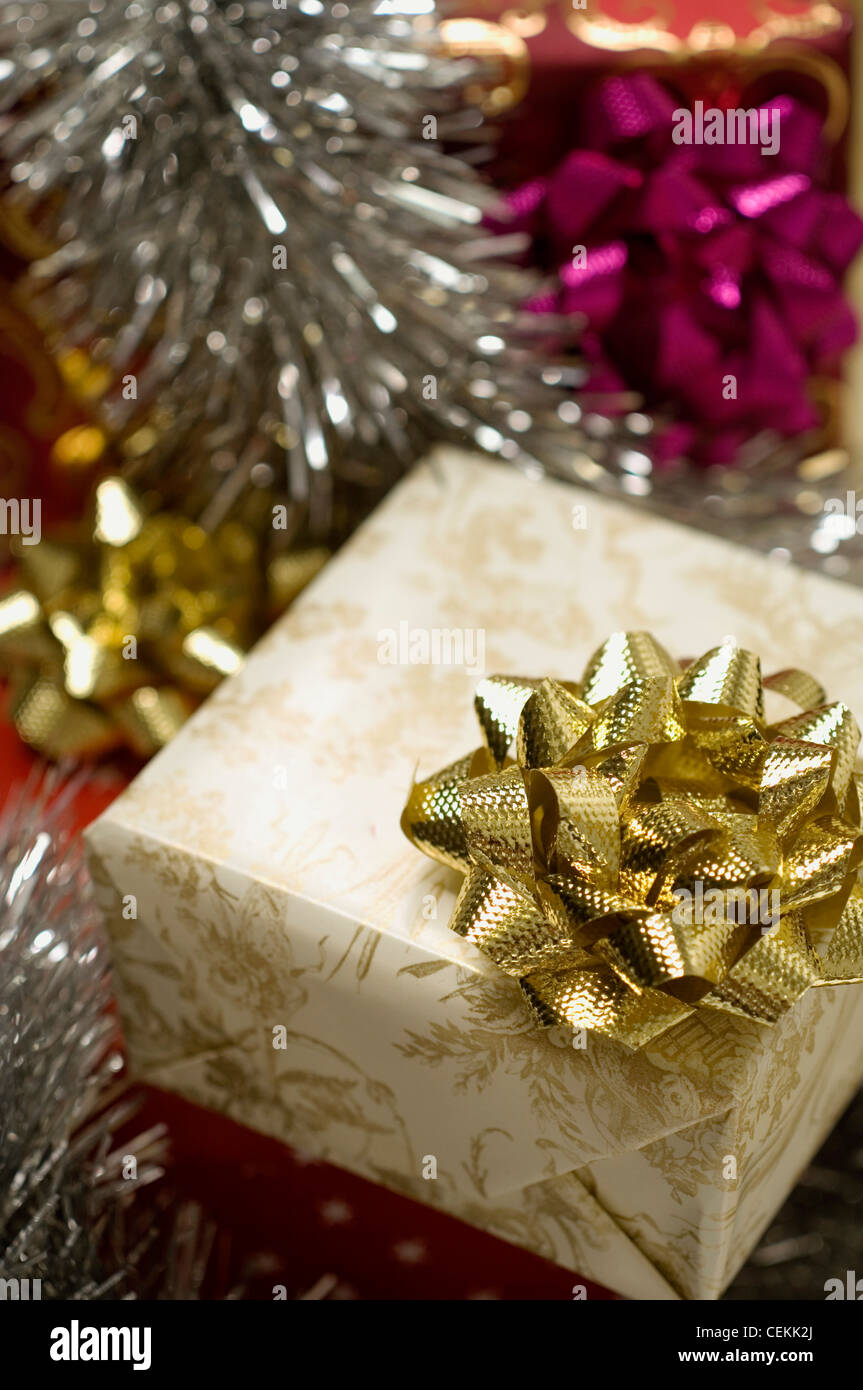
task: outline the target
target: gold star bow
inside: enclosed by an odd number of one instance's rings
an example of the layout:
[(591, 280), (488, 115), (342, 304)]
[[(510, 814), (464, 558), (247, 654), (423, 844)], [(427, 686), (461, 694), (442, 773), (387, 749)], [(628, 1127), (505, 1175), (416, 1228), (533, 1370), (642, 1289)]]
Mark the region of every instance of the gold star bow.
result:
[(89, 757), (123, 746), (146, 758), (166, 743), (198, 704), (226, 676), (238, 670), (252, 641), (321, 566), (328, 552), (320, 548), (281, 554), (268, 562), (264, 538), (244, 523), (228, 521), (210, 533), (178, 513), (160, 511), (148, 516), (124, 481), (111, 477), (97, 487), (94, 513), (82, 537), (19, 544), (18, 585), (0, 601), (0, 671), (11, 683), (11, 716), (21, 738), (48, 758)]
[[(722, 1010), (771, 1024), (811, 986), (863, 980), (863, 895), (856, 870), (863, 854), (860, 785), (854, 766), (861, 732), (847, 705), (828, 702), (819, 684), (804, 672), (788, 670), (763, 681), (758, 656), (729, 643), (682, 667), (647, 633), (614, 633), (592, 658), (580, 682), (493, 676), (481, 682), (474, 700), (484, 742), (477, 751), (413, 788), (401, 822), (406, 835), (426, 854), (467, 874), (449, 926), (519, 982), (539, 1022), (592, 1030), (637, 1049), (699, 1009)], [(779, 722), (765, 722), (765, 693), (785, 708)]]

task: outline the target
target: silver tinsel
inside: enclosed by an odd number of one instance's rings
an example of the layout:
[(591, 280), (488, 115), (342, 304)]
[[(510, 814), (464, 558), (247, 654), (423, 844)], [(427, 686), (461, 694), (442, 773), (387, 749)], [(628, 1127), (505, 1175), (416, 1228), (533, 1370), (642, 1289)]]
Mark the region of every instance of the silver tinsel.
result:
[[(146, 1131), (125, 1147), (118, 1146), (117, 1132), (135, 1110), (135, 1102), (116, 1093), (123, 1062), (117, 1046), (117, 1024), (110, 1012), (110, 981), (106, 947), (91, 898), (79, 842), (68, 838), (66, 807), (76, 785), (52, 775), (12, 792), (0, 814), (0, 1278), (42, 1282), (36, 1294), (32, 1282), (20, 1294), (54, 1299), (115, 1297), (125, 1291), (126, 1271), (135, 1258), (119, 1235), (128, 1233), (122, 1217), (135, 1192), (161, 1174), (163, 1128)], [(123, 1159), (134, 1154), (138, 1176), (123, 1175)]]
[(337, 482), (377, 495), (435, 438), (455, 438), (505, 458), (524, 460), (524, 436), (553, 419), (562, 374), (519, 346), (524, 273), (486, 257), (497, 252), (480, 224), (489, 194), (470, 163), (450, 157), (440, 142), (477, 139), (479, 117), (461, 109), (461, 94), (470, 65), (446, 55), (434, 27), (434, 0), (66, 0), (0, 1), (0, 147), (10, 182), (6, 203), (56, 250), (31, 266), (31, 301), (61, 355), (78, 349), (108, 369), (101, 416), (121, 441), (133, 479), (203, 505), (205, 524), (227, 510), (249, 482), (281, 488), (317, 532), (329, 529)]

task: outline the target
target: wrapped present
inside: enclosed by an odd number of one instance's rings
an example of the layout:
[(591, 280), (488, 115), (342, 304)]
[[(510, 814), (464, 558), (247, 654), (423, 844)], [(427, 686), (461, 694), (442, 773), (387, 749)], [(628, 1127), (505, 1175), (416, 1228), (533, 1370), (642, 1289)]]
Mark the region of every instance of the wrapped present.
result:
[(596, 78), (638, 70), (655, 74), (691, 96), (729, 97), (748, 88), (759, 94), (778, 80), (789, 93), (812, 103), (827, 119), (827, 137), (839, 150), (829, 174), (833, 188), (844, 191), (847, 176), (843, 144), (849, 113), (852, 18), (850, 6), (786, 0), (780, 12), (746, 0), (720, 6), (705, 0), (679, 0), (674, 5), (604, 0), (601, 5), (570, 0), (529, 0), (517, 7), (503, 0), (462, 0), (455, 14), (443, 22), (444, 41), (456, 52), (478, 56), (484, 65), (474, 93), (490, 116), (498, 118), (495, 175), (506, 186), (548, 171), (572, 148), (574, 124)]
[[(856, 341), (859, 301), (844, 283), (863, 237), (848, 176), (850, 17), (845, 9), (801, 2), (780, 14), (743, 3), (721, 13), (702, 0), (687, 0), (672, 7), (624, 6), (611, 0), (601, 6), (533, 4), (522, 10), (480, 6), (482, 38), (470, 39), (476, 20), (453, 20), (449, 32), (452, 45), (487, 54), (488, 102), (513, 108), (502, 122), (492, 176), (507, 196), (492, 226), (507, 247), (525, 244), (525, 261), (543, 274), (543, 288), (526, 307), (547, 319), (554, 346), (566, 348), (576, 326), (589, 373), (580, 403), (623, 413), (635, 398), (658, 422), (651, 450), (657, 468), (775, 466), (784, 440), (800, 441), (800, 458), (839, 444), (843, 357)], [(852, 445), (861, 433), (846, 422), (844, 437)]]
[[(863, 1077), (863, 1021), (857, 875), (860, 846), (854, 711), (863, 708), (863, 597), (855, 589), (574, 489), (445, 451), (401, 484), (266, 637), (88, 833), (93, 871), (113, 939), (120, 1004), (133, 1067), (152, 1082), (527, 1249), (634, 1299), (719, 1297)], [(768, 922), (693, 922), (691, 906), (733, 886), (767, 896)], [(530, 841), (519, 827), (519, 788), (529, 797)], [(681, 886), (692, 893), (676, 921)]]

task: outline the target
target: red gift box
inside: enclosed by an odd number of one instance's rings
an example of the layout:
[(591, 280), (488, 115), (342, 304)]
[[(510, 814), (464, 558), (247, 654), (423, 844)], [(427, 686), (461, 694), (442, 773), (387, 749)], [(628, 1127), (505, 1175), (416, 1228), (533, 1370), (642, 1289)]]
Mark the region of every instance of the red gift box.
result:
[[(658, 421), (653, 455), (657, 468), (753, 465), (793, 437), (805, 456), (838, 445), (842, 369), (858, 395), (863, 353), (842, 361), (854, 341), (862, 289), (844, 280), (860, 240), (861, 224), (848, 207), (851, 122), (852, 15), (848, 7), (789, 0), (772, 9), (744, 0), (719, 8), (713, 0), (556, 0), (530, 0), (526, 9), (507, 9), (501, 0), (467, 0), (472, 16), (447, 20), (444, 37), (453, 50), (485, 59), (474, 90), (497, 126), (489, 177), (508, 196), (506, 210), (489, 222), (545, 279), (528, 307), (546, 320), (552, 349), (567, 351), (571, 323), (590, 371), (585, 398), (613, 415), (616, 401), (634, 400)], [(722, 120), (777, 120), (773, 146), (761, 135), (689, 136), (674, 129), (679, 116), (696, 120), (704, 113)], [(842, 432), (850, 445), (856, 436), (845, 420)], [(680, 143), (697, 147), (681, 159)]]
[(572, 146), (573, 115), (586, 81), (611, 71), (649, 70), (688, 96), (720, 96), (732, 83), (746, 99), (741, 105), (755, 105), (780, 91), (800, 98), (827, 116), (826, 135), (836, 151), (829, 184), (840, 191), (847, 187), (845, 151), (848, 125), (851, 14), (846, 6), (788, 0), (766, 7), (753, 0), (731, 0), (720, 6), (707, 0), (645, 1), (631, 0), (581, 0), (529, 0), (525, 6), (513, 7), (504, 0), (466, 0), (443, 26), (446, 43), (455, 52), (482, 56), (489, 70), (480, 88), (486, 113), (502, 117), (492, 174), (498, 185), (509, 186), (551, 169)]

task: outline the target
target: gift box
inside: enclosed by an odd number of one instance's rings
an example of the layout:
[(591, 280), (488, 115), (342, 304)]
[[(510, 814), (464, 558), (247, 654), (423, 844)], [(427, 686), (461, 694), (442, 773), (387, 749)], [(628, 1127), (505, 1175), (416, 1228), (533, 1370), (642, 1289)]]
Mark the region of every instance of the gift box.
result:
[(592, 651), (615, 629), (648, 628), (668, 650), (685, 657), (730, 639), (761, 654), (766, 671), (801, 666), (853, 708), (863, 703), (863, 597), (857, 590), (586, 493), (445, 450), (404, 480), (254, 651), (241, 673), (224, 684), (88, 832), (92, 869), (113, 941), (119, 1000), (133, 1069), (156, 1084), (525, 1248), (634, 1299), (718, 1298), (863, 1077), (863, 993), (857, 985), (809, 990), (771, 1026), (704, 1008), (637, 1049), (591, 1033), (585, 1047), (565, 1026), (537, 1027), (514, 980), (448, 927), (461, 876), (417, 853), (398, 823), (415, 771), (427, 775), (477, 745), (472, 700), (477, 682), (498, 670), (575, 679)]
[[(501, 210), (488, 219), (502, 250), (517, 250), (541, 280), (527, 307), (555, 352), (578, 349), (588, 371), (577, 403), (615, 417), (642, 408), (653, 422), (649, 449), (657, 472), (688, 475), (697, 500), (707, 468), (739, 470), (751, 484), (789, 464), (784, 503), (794, 509), (798, 463), (841, 445), (852, 451), (859, 442), (860, 354), (848, 355), (859, 335), (860, 281), (847, 278), (863, 236), (859, 179), (859, 111), (852, 112), (851, 70), (861, 39), (847, 8), (794, 0), (780, 13), (743, 1), (730, 7), (689, 0), (666, 8), (607, 0), (600, 5), (534, 3), (514, 10), (496, 0), (475, 0), (443, 29), (450, 46), (484, 59), (484, 105), (497, 116), (489, 174), (503, 195)], [(715, 494), (736, 485), (713, 477)], [(835, 472), (849, 457), (837, 453), (830, 464)]]
[(843, 138), (847, 132), (853, 13), (848, 5), (821, 5), (808, 0), (789, 0), (780, 13), (745, 0), (720, 6), (705, 0), (683, 0), (671, 7), (606, 0), (602, 5), (536, 0), (515, 8), (503, 0), (464, 0), (442, 25), (444, 40), (453, 51), (478, 57), (484, 66), (472, 92), (496, 123), (494, 177), (502, 185), (514, 184), (550, 170), (572, 147), (574, 126), (585, 94), (604, 75), (649, 71), (690, 96), (715, 96), (751, 88), (757, 95), (778, 82), (787, 91), (812, 104), (827, 117), (829, 141), (839, 143), (830, 173), (833, 188), (845, 190), (847, 173)]

